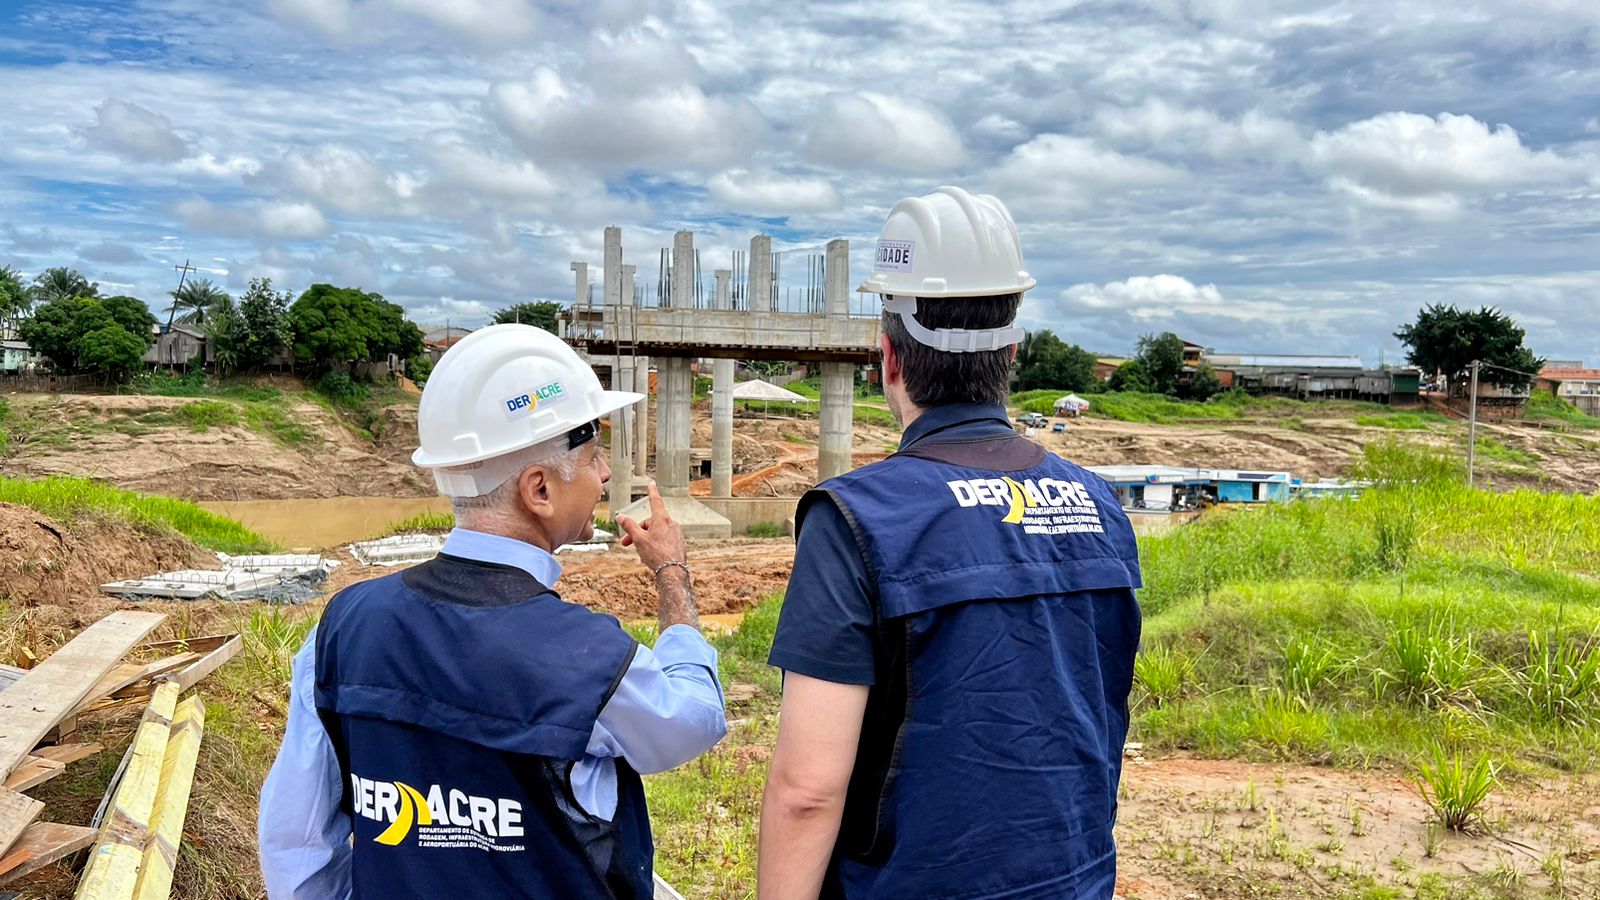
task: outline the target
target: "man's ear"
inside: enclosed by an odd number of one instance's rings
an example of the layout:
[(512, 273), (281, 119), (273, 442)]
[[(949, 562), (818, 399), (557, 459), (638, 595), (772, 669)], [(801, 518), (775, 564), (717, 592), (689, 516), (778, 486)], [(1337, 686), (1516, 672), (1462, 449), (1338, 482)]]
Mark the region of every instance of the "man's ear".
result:
[(882, 358), (883, 379), (884, 385), (901, 380), (901, 370), (899, 360), (887, 335), (880, 334), (879, 342)]
[(524, 469), (518, 477), (518, 494), (523, 505), (536, 516), (547, 517), (554, 513), (554, 506), (550, 491), (550, 480), (548, 471), (542, 466), (535, 465)]

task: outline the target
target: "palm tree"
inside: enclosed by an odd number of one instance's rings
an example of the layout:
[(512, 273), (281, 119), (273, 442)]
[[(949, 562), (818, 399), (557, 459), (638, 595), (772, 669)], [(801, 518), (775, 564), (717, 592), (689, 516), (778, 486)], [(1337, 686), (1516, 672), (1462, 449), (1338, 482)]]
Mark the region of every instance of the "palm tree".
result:
[(171, 314), (186, 310), (178, 321), (203, 326), (209, 316), (214, 316), (216, 311), (232, 300), (230, 296), (207, 278), (186, 283), (179, 289), (171, 293), (173, 303), (169, 310), (169, 327), (172, 320)]
[(7, 335), (14, 335), (19, 325), (21, 317), (31, 308), (31, 299), (20, 272), (10, 266), (0, 266), (0, 323), (5, 326), (4, 330)]
[(50, 302), (58, 300), (69, 300), (79, 297), (95, 297), (98, 292), (98, 284), (88, 281), (84, 275), (68, 267), (52, 267), (37, 275), (30, 289), (31, 299), (36, 302)]

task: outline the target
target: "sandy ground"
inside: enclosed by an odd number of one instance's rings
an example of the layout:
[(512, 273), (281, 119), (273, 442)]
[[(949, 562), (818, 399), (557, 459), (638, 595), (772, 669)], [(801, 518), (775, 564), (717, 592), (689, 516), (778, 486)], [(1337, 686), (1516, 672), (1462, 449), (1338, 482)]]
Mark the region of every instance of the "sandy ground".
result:
[[(1485, 817), (1494, 827), (1487, 835), (1460, 835), (1429, 826), (1431, 814), (1412, 781), (1390, 772), (1354, 772), (1309, 767), (1178, 758), (1147, 762), (1135, 758), (1125, 765), (1117, 837), (1121, 851), (1118, 893), (1129, 900), (1220, 900), (1242, 897), (1390, 896), (1358, 893), (1362, 876), (1406, 888), (1406, 897), (1433, 872), (1453, 880), (1465, 876), (1573, 898), (1600, 897), (1600, 784), (1592, 776), (1561, 783), (1512, 782), (1494, 795)], [(1415, 896), (1446, 896), (1418, 891)]]

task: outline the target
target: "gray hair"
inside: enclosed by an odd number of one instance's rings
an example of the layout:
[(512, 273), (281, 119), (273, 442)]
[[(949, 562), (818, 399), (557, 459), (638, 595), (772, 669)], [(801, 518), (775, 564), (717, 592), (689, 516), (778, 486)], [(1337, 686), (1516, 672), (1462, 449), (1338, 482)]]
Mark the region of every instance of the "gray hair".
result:
[(562, 436), (517, 452), (513, 473), (498, 486), (487, 493), (476, 496), (454, 496), (450, 498), (454, 515), (459, 525), (471, 528), (474, 524), (509, 515), (515, 506), (521, 474), (529, 468), (537, 466), (553, 472), (561, 482), (570, 482), (576, 477), (582, 446), (569, 449), (567, 435)]

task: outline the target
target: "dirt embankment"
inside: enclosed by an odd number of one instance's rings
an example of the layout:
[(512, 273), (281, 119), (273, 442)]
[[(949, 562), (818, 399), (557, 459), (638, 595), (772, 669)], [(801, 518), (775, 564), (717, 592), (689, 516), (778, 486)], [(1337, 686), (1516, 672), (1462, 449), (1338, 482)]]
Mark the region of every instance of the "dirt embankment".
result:
[(97, 478), (127, 489), (194, 500), (284, 499), (350, 496), (424, 497), (434, 494), (432, 482), (405, 459), (415, 440), (415, 409), (402, 409), (380, 416), (376, 446), (343, 425), (325, 407), (287, 395), (279, 407), (281, 418), (300, 429), (291, 442), (274, 435), (269, 427), (253, 426), (242, 409), (234, 423), (200, 425), (168, 421), (196, 399), (149, 396), (63, 395), (11, 398), (14, 414), (9, 455), (0, 460), (0, 474), (15, 476), (77, 475)]
[[(181, 536), (142, 533), (126, 523), (110, 521), (79, 522), (69, 527), (26, 507), (0, 503), (0, 598), (24, 606), (76, 609), (88, 598), (102, 599), (98, 585), (110, 581), (187, 568), (216, 568), (217, 558)], [(93, 622), (103, 608), (91, 602), (78, 626)]]

